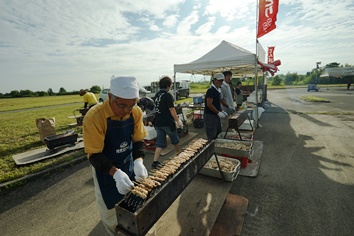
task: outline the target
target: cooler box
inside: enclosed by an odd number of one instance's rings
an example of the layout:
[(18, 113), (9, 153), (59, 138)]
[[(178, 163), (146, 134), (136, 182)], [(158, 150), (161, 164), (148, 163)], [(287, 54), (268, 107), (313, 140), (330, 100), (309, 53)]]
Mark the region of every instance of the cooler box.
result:
[(152, 140), (156, 138), (157, 136), (157, 135), (156, 131), (154, 127), (146, 126), (145, 125), (146, 132), (147, 130), (147, 135), (143, 138), (146, 140)]
[(204, 110), (195, 110), (194, 109), (193, 114), (194, 119), (202, 119), (203, 118)]
[(202, 104), (203, 102), (203, 97), (201, 96), (196, 96), (198, 97), (193, 97), (193, 103), (196, 104)]

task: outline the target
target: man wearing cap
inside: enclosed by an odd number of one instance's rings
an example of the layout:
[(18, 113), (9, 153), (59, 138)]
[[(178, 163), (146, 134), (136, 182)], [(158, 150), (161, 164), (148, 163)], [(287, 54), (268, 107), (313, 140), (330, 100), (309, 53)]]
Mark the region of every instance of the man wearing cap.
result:
[(80, 92), (80, 96), (82, 96), (84, 101), (84, 108), (87, 109), (87, 108), (89, 109), (98, 103), (97, 100), (96, 95), (91, 92), (86, 91), (88, 90), (81, 89)]
[(207, 138), (210, 140), (215, 140), (222, 130), (221, 125), (221, 120), (228, 116), (226, 112), (222, 111), (220, 99), (221, 99), (221, 92), (220, 88), (224, 80), (224, 75), (221, 73), (216, 73), (212, 78), (212, 83), (211, 87), (207, 91), (205, 97), (206, 103), (205, 101), (204, 118), (205, 126)]
[(115, 206), (134, 185), (132, 181), (134, 174), (136, 179), (148, 177), (147, 170), (143, 163), (145, 145), (143, 139), (147, 134), (142, 121), (142, 111), (136, 104), (139, 97), (139, 87), (135, 77), (125, 76), (123, 77), (112, 77), (110, 83), (110, 91), (107, 99), (104, 103), (100, 103), (89, 110), (84, 119), (83, 126), (83, 137), (85, 149), (92, 167), (96, 201), (102, 222), (110, 235), (115, 235), (115, 229), (118, 223), (115, 210)]

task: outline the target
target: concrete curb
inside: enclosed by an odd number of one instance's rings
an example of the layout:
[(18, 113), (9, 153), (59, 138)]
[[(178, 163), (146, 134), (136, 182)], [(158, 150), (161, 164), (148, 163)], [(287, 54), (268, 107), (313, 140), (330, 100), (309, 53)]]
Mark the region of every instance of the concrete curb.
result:
[(25, 182), (48, 174), (51, 173), (51, 172), (61, 168), (66, 168), (74, 164), (80, 163), (81, 162), (87, 160), (87, 156), (85, 155), (78, 157), (73, 160), (61, 164), (42, 171), (40, 172), (27, 175), (18, 179), (13, 180), (6, 182), (0, 184), (0, 192), (7, 190), (8, 190), (8, 187), (17, 183), (21, 182)]

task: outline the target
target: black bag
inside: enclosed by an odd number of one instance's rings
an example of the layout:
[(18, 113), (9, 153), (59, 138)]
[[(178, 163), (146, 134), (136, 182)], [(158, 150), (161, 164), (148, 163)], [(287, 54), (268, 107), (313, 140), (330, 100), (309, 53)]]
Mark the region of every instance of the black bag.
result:
[(203, 128), (204, 126), (204, 119), (198, 118), (196, 120), (195, 118), (193, 122), (194, 128)]

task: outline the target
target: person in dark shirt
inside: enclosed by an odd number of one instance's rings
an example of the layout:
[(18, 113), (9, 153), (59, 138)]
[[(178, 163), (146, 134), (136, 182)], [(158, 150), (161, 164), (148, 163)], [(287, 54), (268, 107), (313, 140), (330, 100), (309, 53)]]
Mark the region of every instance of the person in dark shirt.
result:
[(155, 117), (154, 124), (157, 135), (156, 140), (156, 147), (152, 164), (152, 168), (156, 168), (160, 164), (158, 160), (162, 150), (167, 147), (166, 136), (167, 135), (169, 136), (172, 144), (174, 145), (176, 153), (180, 153), (179, 139), (178, 135), (177, 128), (183, 128), (183, 124), (181, 120), (179, 120), (174, 104), (172, 95), (169, 92), (172, 82), (171, 78), (165, 76), (159, 80), (159, 84), (160, 90), (155, 96)]
[(242, 84), (242, 83), (243, 82), (239, 81), (238, 80), (235, 92), (236, 94), (236, 100), (237, 108), (240, 108), (241, 107), (244, 100), (243, 97), (244, 95), (248, 95), (251, 93), (248, 91), (243, 91), (241, 90)]
[(224, 119), (228, 116), (226, 112), (222, 111), (221, 106), (220, 97), (221, 99), (221, 92), (220, 88), (223, 83), (224, 79), (224, 75), (221, 73), (219, 73), (215, 75), (214, 74), (211, 87), (207, 91), (205, 97), (205, 101), (204, 120), (207, 138), (210, 140), (215, 140), (222, 130), (220, 118)]

